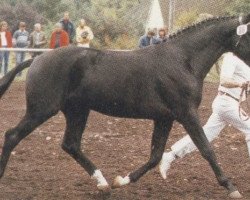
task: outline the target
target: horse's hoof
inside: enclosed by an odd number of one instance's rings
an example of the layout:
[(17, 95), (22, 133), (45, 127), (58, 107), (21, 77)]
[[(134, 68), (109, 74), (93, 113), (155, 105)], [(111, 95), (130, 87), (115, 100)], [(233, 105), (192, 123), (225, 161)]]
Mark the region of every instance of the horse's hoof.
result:
[(230, 199), (231, 198), (236, 199), (244, 198), (243, 197), (239, 192), (240, 191), (235, 191), (229, 194)]
[(108, 185), (97, 185), (98, 190), (102, 193), (106, 194), (110, 194), (111, 192), (111, 187)]
[(114, 188), (120, 188), (122, 186), (126, 185), (130, 183), (130, 178), (127, 176), (124, 178), (120, 176), (117, 176), (114, 180), (112, 187), (112, 188), (116, 189)]

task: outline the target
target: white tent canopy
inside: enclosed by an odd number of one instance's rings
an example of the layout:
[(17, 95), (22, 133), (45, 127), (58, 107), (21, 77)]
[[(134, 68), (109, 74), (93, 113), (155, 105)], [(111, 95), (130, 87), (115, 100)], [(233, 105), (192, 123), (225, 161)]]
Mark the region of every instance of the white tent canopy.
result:
[(152, 29), (156, 28), (158, 29), (164, 27), (164, 23), (163, 16), (161, 8), (159, 1), (160, 0), (152, 0), (152, 4), (150, 10), (148, 20), (146, 26), (146, 32), (149, 28)]

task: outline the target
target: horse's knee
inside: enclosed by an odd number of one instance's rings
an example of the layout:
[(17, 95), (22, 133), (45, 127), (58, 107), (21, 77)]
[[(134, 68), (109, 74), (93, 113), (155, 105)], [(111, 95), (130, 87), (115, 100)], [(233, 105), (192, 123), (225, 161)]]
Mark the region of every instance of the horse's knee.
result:
[(61, 146), (62, 149), (67, 153), (73, 156), (75, 156), (78, 151), (78, 148), (73, 144), (69, 144), (65, 142), (63, 142)]
[(67, 153), (73, 152), (70, 146), (68, 145), (64, 142), (61, 144), (61, 148)]

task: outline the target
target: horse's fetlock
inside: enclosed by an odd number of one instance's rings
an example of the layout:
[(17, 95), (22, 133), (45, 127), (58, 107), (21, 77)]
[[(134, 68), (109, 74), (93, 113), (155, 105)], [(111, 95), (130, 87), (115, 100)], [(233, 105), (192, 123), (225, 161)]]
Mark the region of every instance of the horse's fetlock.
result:
[(227, 187), (228, 186), (228, 182), (229, 182), (228, 178), (224, 177), (219, 179), (219, 184), (224, 187)]
[(130, 181), (131, 183), (135, 183), (139, 178), (135, 178), (138, 177), (131, 174), (129, 175)]

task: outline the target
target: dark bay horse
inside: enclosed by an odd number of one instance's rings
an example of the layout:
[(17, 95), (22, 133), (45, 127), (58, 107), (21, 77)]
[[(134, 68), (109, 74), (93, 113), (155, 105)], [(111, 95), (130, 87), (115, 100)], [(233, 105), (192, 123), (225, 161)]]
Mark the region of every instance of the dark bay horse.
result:
[(204, 133), (197, 112), (202, 96), (203, 81), (212, 66), (223, 53), (231, 51), (248, 64), (250, 64), (250, 35), (248, 31), (243, 37), (236, 34), (237, 27), (241, 24), (246, 24), (250, 22), (250, 15), (240, 18), (236, 17), (223, 17), (210, 19), (189, 27), (174, 35), (165, 43), (139, 50), (125, 52), (117, 51), (105, 51), (75, 47), (62, 48), (40, 55), (34, 61), (30, 60), (16, 67), (0, 80), (0, 96), (4, 93), (11, 83), (18, 72), (31, 65), (28, 72), (26, 84), (26, 95), (27, 109), (25, 115), (16, 127), (6, 132), (0, 163), (0, 176), (2, 177), (12, 151), (20, 141), (30, 134), (33, 130), (60, 111), (64, 113), (66, 120), (66, 129), (62, 145), (63, 150), (72, 156), (88, 173), (92, 178), (96, 179), (98, 189), (104, 191), (109, 190), (109, 185), (99, 169), (92, 163), (80, 149), (82, 137), (90, 110), (96, 111), (111, 116), (141, 119), (149, 119), (154, 121), (154, 129), (152, 139), (150, 159), (144, 165), (124, 178), (118, 175), (112, 186), (119, 187), (136, 181), (160, 162), (174, 119), (182, 124), (198, 148), (202, 155), (210, 164), (220, 185), (225, 187), (233, 198), (241, 197), (236, 187), (232, 183), (223, 173)]

